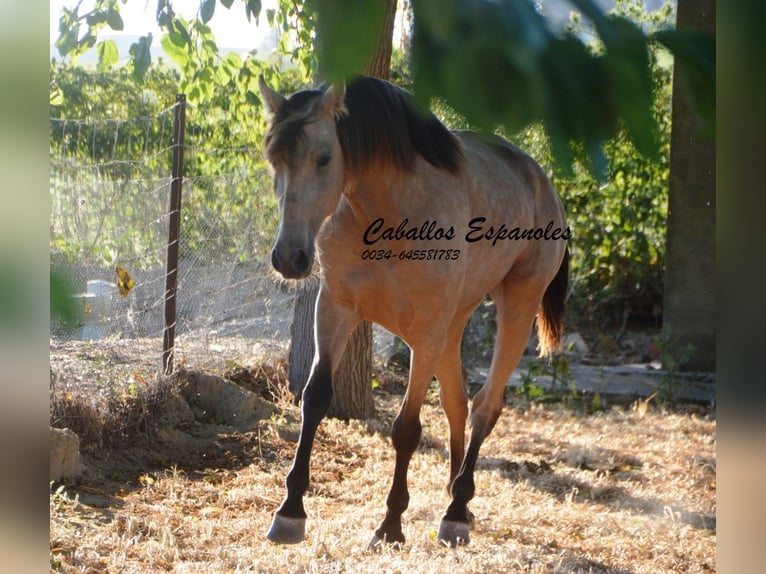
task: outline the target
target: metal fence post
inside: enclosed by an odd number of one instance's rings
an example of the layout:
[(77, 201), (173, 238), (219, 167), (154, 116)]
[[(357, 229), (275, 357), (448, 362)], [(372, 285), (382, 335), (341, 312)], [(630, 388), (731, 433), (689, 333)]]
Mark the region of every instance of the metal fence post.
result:
[(168, 375), (173, 372), (174, 346), (176, 319), (177, 284), (180, 234), (180, 220), (181, 198), (183, 175), (183, 162), (185, 123), (186, 99), (185, 94), (178, 94), (176, 100), (172, 152), (172, 168), (170, 201), (165, 294), (165, 324), (163, 334), (163, 349), (162, 358), (164, 374)]

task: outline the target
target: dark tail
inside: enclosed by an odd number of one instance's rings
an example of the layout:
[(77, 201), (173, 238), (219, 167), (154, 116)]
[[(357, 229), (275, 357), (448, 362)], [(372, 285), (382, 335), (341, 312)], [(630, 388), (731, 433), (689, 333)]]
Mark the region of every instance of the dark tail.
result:
[(563, 320), (568, 283), (569, 263), (569, 253), (567, 247), (559, 269), (544, 293), (540, 310), (537, 315), (538, 349), (541, 357), (549, 356), (555, 350), (560, 349), (561, 337), (563, 333)]

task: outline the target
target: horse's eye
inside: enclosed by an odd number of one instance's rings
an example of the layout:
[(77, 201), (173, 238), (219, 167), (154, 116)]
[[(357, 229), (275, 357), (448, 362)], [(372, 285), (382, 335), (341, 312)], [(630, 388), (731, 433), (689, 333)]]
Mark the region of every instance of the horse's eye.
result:
[(318, 157), (317, 162), (317, 168), (320, 169), (325, 167), (329, 164), (331, 157), (328, 155), (322, 155)]

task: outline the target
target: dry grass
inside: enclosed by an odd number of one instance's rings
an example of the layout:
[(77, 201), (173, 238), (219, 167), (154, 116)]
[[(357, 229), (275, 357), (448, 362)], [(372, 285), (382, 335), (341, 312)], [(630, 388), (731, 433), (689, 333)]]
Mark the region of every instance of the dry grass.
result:
[[(387, 428), (401, 397), (386, 385), (375, 393), (379, 419), (366, 423), (326, 420), (320, 428), (312, 462), (312, 486), (305, 503), (309, 516), (306, 542), (289, 548), (272, 545), (263, 536), (283, 495), (283, 481), (290, 464), (297, 435), (297, 408), (283, 400), (280, 414), (245, 432), (198, 425), (155, 436), (149, 445), (135, 445), (138, 452), (154, 451), (154, 464), (143, 466), (130, 450), (87, 459), (92, 471), (81, 483), (52, 488), (50, 500), (50, 550), (52, 572), (207, 572), (373, 572), (442, 573), (458, 569), (462, 572), (590, 572), (594, 573), (715, 572), (716, 424), (714, 414), (616, 408), (588, 416), (557, 405), (530, 407), (509, 405), (483, 448), (476, 478), (477, 495), (470, 505), (477, 519), (470, 546), (450, 549), (435, 544), (436, 528), (449, 500), (444, 487), (447, 473), (446, 424), (433, 390), (423, 411), (424, 438), (410, 468), (411, 500), (404, 527), (408, 540), (403, 550), (368, 553), (364, 549), (383, 515), (394, 461)], [(187, 452), (178, 452), (180, 434), (189, 437)]]

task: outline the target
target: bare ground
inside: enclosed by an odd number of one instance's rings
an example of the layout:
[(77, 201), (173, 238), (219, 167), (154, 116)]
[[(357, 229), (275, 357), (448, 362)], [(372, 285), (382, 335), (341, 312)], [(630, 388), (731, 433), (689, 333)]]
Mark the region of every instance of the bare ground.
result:
[(476, 477), (476, 496), (470, 506), (477, 519), (470, 546), (448, 549), (435, 543), (437, 524), (447, 505), (447, 428), (434, 386), (423, 409), (423, 439), (410, 467), (410, 506), (403, 525), (408, 541), (402, 550), (364, 551), (383, 514), (394, 463), (388, 430), (404, 391), (400, 377), (378, 371), (379, 386), (374, 392), (379, 417), (370, 422), (325, 421), (320, 428), (312, 461), (312, 485), (305, 503), (309, 516), (306, 542), (289, 548), (270, 544), (264, 534), (284, 493), (283, 482), (292, 458), (299, 427), (299, 409), (281, 392), (285, 370), (275, 345), (253, 350), (246, 341), (180, 345), (177, 359), (183, 367), (225, 376), (277, 402), (273, 415), (243, 427), (222, 425), (198, 416), (190, 417), (179, 390), (182, 378), (155, 379), (156, 341), (51, 343), (52, 422), (79, 424), (87, 472), (79, 479), (50, 486), (50, 563), (52, 572), (440, 572), (590, 572), (595, 573), (716, 572), (716, 412), (688, 405), (667, 410), (643, 401), (593, 412), (563, 404), (531, 405), (511, 396), (495, 429), (483, 447)]

